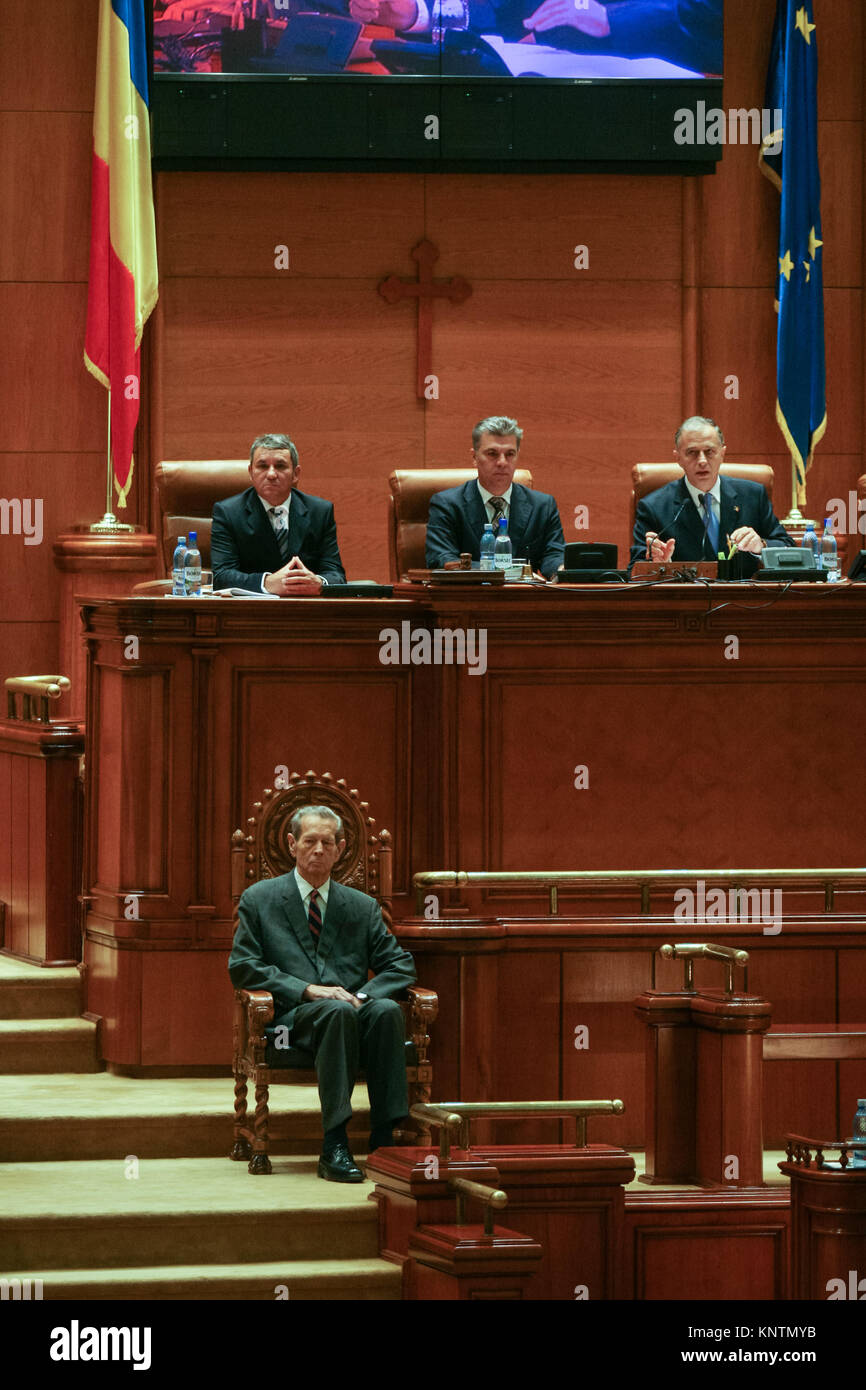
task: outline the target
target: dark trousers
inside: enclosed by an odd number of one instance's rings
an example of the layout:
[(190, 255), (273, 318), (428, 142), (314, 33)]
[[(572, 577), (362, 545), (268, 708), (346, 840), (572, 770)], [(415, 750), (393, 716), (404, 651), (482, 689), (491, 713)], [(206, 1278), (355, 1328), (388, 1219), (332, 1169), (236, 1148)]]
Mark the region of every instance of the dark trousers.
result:
[(329, 1131), (352, 1118), (351, 1098), (358, 1071), (364, 1068), (371, 1106), (371, 1128), (385, 1127), (408, 1114), (408, 1093), (405, 1056), (405, 1033), (402, 1013), (396, 1001), (384, 999), (368, 1000), (359, 1009), (347, 1001), (325, 999), (302, 1003), (294, 1014), (290, 1039), (291, 1045), (312, 1053), (315, 1059), (324, 1130)]

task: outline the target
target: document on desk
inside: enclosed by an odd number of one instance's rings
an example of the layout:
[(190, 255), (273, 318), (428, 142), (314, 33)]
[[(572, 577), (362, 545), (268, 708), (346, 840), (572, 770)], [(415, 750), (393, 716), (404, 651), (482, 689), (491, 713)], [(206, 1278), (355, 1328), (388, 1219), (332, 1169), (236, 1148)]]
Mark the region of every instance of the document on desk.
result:
[(224, 598), (232, 597), (264, 599), (279, 599), (280, 595), (259, 591), (261, 590), (251, 590), (235, 587), (214, 591), (214, 596)]
[(579, 54), (538, 43), (508, 42), (495, 33), (481, 36), (492, 47), (514, 76), (532, 75), (580, 80), (621, 78), (638, 79), (695, 79), (703, 75), (657, 58), (631, 59), (616, 57)]

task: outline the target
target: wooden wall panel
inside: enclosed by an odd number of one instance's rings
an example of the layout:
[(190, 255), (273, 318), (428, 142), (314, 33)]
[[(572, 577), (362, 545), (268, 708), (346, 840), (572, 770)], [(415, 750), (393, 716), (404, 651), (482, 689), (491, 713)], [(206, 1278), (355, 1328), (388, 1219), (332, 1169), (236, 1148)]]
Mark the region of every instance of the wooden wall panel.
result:
[[(651, 984), (651, 952), (600, 951), (563, 953), (563, 1002), (562, 1049), (563, 1097), (578, 1099), (622, 1099), (625, 1105), (624, 1115), (589, 1119), (589, 1138), (592, 1143), (605, 1141), (626, 1148), (644, 1143), (644, 1027), (634, 1012), (633, 1000)], [(587, 1034), (576, 1034), (578, 1027), (586, 1027)], [(589, 1045), (577, 1048), (578, 1041)]]
[[(42, 539), (40, 544), (27, 543), (23, 535), (0, 536), (0, 552), (5, 560), (3, 582), (4, 616), (25, 626), (46, 622), (56, 623), (59, 615), (59, 589), (51, 546), (58, 534), (73, 524), (88, 523), (103, 513), (105, 498), (104, 454), (94, 453), (53, 453), (29, 468), (22, 483), (21, 454), (0, 452), (0, 497), (42, 500)], [(3, 675), (28, 673), (6, 670)]]
[[(99, 668), (99, 701), (92, 706), (107, 716), (108, 711), (123, 712), (114, 722), (107, 717), (100, 720), (91, 748), (96, 774), (93, 791), (102, 831), (97, 847), (96, 882), (112, 882), (110, 866), (118, 865), (119, 892), (125, 895), (148, 891), (164, 895), (170, 888), (166, 866), (173, 840), (188, 843), (191, 830), (188, 817), (170, 817), (172, 789), (189, 783), (186, 767), (173, 765), (167, 778), (164, 771), (171, 723), (171, 682), (166, 671), (121, 671)], [(126, 697), (122, 702), (116, 694), (119, 683), (125, 683)]]
[(89, 189), (91, 158), (90, 151), (92, 116), (87, 109), (80, 111), (0, 111), (0, 145), (5, 151), (0, 171), (0, 279), (8, 281), (87, 281), (89, 253), (89, 223), (79, 215), (83, 190)]
[(627, 1196), (625, 1222), (625, 1266), (627, 1282), (622, 1297), (653, 1301), (680, 1299), (687, 1288), (689, 1301), (728, 1301), (777, 1300), (786, 1298), (789, 1210), (774, 1198), (762, 1203), (732, 1201), (710, 1208), (706, 1200), (666, 1194), (661, 1196), (647, 1193)]
[[(408, 253), (424, 229), (425, 176), (406, 174), (343, 174), (327, 177), (320, 174), (238, 173), (164, 173), (157, 174), (162, 283), (178, 278), (265, 280), (290, 283), (299, 280), (367, 279), (374, 293), (379, 278), (390, 272), (412, 278), (417, 270)], [(288, 269), (275, 268), (275, 247), (285, 245), (289, 253)]]
[[(304, 772), (309, 768), (343, 778), (368, 802), (379, 829), (388, 828), (394, 837), (394, 882), (401, 885), (410, 876), (409, 857), (403, 828), (409, 820), (407, 745), (411, 746), (409, 699), (411, 682), (406, 669), (394, 676), (389, 667), (379, 672), (337, 671), (313, 679), (302, 669), (289, 673), (258, 671), (242, 674), (236, 689), (236, 726), (250, 731), (245, 747), (237, 749), (238, 779), (242, 804), (249, 809), (274, 782), (276, 766), (286, 765), (290, 772)], [(362, 726), (381, 731), (375, 740), (358, 739), (359, 720)], [(273, 710), (291, 707), (292, 720), (274, 721)]]
[(142, 1022), (140, 1065), (158, 1064), (169, 1055), (175, 1064), (231, 1065), (232, 1013), (233, 993), (224, 954), (211, 951), (201, 951), (194, 954), (187, 952), (151, 952), (144, 955), (141, 974)]
[[(774, 951), (769, 948), (752, 950), (749, 968), (749, 989), (774, 1003), (773, 1022), (814, 1024), (835, 1021), (836, 976), (837, 966), (834, 952), (828, 950)], [(786, 1132), (831, 1137), (836, 1125), (836, 1064), (832, 1062), (806, 1061), (771, 1061), (764, 1064), (763, 1082), (764, 1104), (764, 1146), (781, 1147)]]
[[(429, 178), (426, 201), (427, 233), (440, 247), (441, 257), (435, 272), (443, 276), (462, 274), (474, 284), (484, 282), (545, 281), (560, 284), (591, 284), (600, 281), (680, 281), (681, 270), (679, 229), (681, 217), (682, 179), (599, 175), (586, 178), (550, 176), (472, 174)], [(590, 254), (586, 270), (574, 269), (574, 247), (585, 244)], [(640, 251), (636, 254), (634, 228), (641, 227)], [(510, 297), (510, 287), (502, 287), (503, 308)]]
[(0, 88), (2, 109), (10, 111), (92, 111), (97, 34), (98, 0), (66, 0), (51, 13), (51, 24), (21, 23), (21, 11), (11, 4), (0, 7)]
[[(463, 1098), (483, 1100), (496, 1097), (513, 1101), (559, 1099), (560, 1043), (559, 960), (557, 954), (523, 952), (512, 955), (468, 957), (463, 960), (463, 988), (462, 1035), (464, 1041)], [(559, 1142), (558, 1121), (523, 1121), (490, 1123), (483, 1121), (473, 1122), (473, 1142), (507, 1144)], [(532, 1000), (532, 1032), (514, 1025), (525, 1012), (527, 997)]]

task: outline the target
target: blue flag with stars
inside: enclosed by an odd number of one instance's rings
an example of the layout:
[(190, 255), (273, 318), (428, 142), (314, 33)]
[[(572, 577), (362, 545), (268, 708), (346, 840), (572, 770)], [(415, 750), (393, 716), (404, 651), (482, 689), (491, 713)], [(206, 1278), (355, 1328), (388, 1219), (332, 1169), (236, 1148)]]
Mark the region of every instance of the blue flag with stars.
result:
[(781, 191), (777, 293), (778, 305), (777, 357), (777, 419), (792, 454), (797, 476), (798, 504), (805, 501), (805, 478), (815, 448), (826, 430), (826, 399), (822, 236), (817, 136), (817, 49), (812, 0), (778, 0), (765, 102), (770, 111), (782, 111), (782, 128), (764, 137), (760, 159), (762, 170)]

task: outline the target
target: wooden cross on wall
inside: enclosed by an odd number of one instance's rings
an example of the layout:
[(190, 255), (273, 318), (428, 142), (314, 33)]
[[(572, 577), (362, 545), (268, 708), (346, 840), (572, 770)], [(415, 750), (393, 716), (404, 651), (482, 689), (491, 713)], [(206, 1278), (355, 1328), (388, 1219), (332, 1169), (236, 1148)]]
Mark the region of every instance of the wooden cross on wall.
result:
[(425, 399), (427, 378), (432, 375), (432, 341), (433, 299), (445, 298), (456, 304), (463, 303), (472, 294), (472, 287), (463, 277), (457, 276), (447, 280), (434, 280), (433, 267), (439, 256), (438, 248), (426, 238), (415, 246), (411, 253), (418, 266), (418, 277), (416, 281), (405, 280), (392, 274), (379, 283), (378, 290), (387, 303), (394, 304), (405, 298), (417, 298), (418, 311), (416, 392), (419, 398)]

